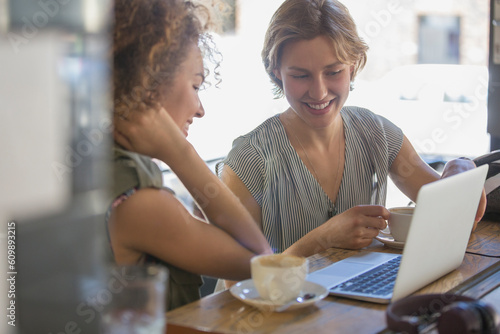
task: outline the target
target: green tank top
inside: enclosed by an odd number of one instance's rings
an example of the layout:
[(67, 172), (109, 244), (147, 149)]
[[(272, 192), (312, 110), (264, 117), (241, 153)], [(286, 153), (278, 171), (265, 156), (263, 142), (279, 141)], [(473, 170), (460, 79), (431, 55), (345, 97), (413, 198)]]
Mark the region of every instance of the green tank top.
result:
[[(119, 198), (124, 196), (127, 197), (132, 195), (134, 191), (144, 188), (149, 188), (164, 189), (174, 194), (172, 190), (163, 186), (162, 174), (158, 166), (149, 157), (125, 150), (115, 146), (114, 148), (113, 171), (113, 183), (111, 195), (111, 200), (112, 204)], [(183, 270), (165, 262), (148, 254), (145, 254), (144, 261), (148, 263), (153, 263), (165, 266), (169, 271), (169, 277), (166, 298), (166, 309), (170, 310), (200, 299), (200, 294), (199, 289), (203, 282), (200, 276)], [(110, 204), (107, 217), (108, 217), (112, 207)], [(107, 227), (107, 219), (106, 220), (106, 229)]]

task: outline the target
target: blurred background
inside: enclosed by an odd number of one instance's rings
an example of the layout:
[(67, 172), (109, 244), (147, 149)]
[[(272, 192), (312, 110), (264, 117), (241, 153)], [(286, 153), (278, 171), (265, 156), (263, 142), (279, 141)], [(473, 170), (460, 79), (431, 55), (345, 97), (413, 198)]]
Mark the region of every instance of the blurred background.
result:
[[(108, 33), (111, 22), (110, 0), (0, 0), (0, 106), (2, 118), (0, 122), (0, 182), (1, 186), (0, 215), (1, 254), (0, 259), (0, 333), (99, 333), (98, 309), (106, 299), (106, 265), (104, 215), (106, 204), (103, 199), (109, 184), (110, 135), (111, 131), (110, 113), (109, 66), (108, 56), (110, 41)], [(7, 224), (16, 226), (14, 230), (9, 230), (9, 266), (7, 266)]]
[[(358, 26), (358, 31), (370, 47), (367, 65), (357, 78), (348, 103), (367, 107), (393, 121), (402, 128), (420, 152), (427, 154), (446, 155), (479, 155), (489, 150), (489, 138), (486, 130), (487, 116), (486, 112), (488, 77), (489, 6), (487, 1), (472, 0), (452, 1), (403, 0), (399, 1), (378, 0), (374, 1), (346, 0), (344, 4), (348, 7)], [(260, 56), (266, 27), (273, 13), (282, 2), (278, 0), (260, 1), (226, 1), (234, 11), (234, 15), (228, 17), (225, 23), (225, 32), (219, 35), (216, 41), (224, 57), (222, 65), (222, 82), (219, 89), (212, 87), (205, 91), (201, 98), (207, 112), (204, 119), (195, 122), (189, 137), (206, 159), (210, 159), (225, 155), (230, 148), (232, 139), (249, 131), (268, 117), (285, 110), (287, 103), (283, 100), (273, 100), (270, 82), (264, 70)]]
[[(110, 109), (108, 50), (111, 0), (0, 0), (0, 151), (2, 155), (0, 162), (0, 309), (6, 310), (8, 303), (6, 240), (7, 223), (16, 222), (17, 235), (16, 328), (0, 321), (0, 333), (55, 333), (81, 330), (85, 333), (97, 333), (97, 301), (104, 302), (103, 274), (108, 261), (102, 243), (105, 238), (103, 214), (106, 204), (102, 199), (109, 185)], [(366, 107), (388, 118), (400, 126), (426, 161), (437, 164), (458, 156), (476, 157), (500, 146), (499, 94), (493, 94), (498, 84), (500, 57), (500, 34), (496, 19), (500, 19), (500, 9), (494, 9), (498, 0), (344, 0), (358, 26), (358, 30), (370, 47), (367, 65), (357, 78), (348, 103)], [(224, 0), (225, 20), (223, 30), (213, 37), (224, 57), (221, 69), (222, 81), (218, 88), (213, 85), (200, 93), (207, 115), (191, 127), (189, 138), (210, 166), (227, 154), (234, 138), (251, 130), (269, 117), (286, 109), (286, 101), (273, 99), (270, 82), (262, 66), (260, 55), (265, 31), (272, 14), (283, 1), (279, 0)], [(406, 204), (408, 200), (395, 189), (388, 194), (388, 206)], [(174, 177), (166, 169), (165, 182), (177, 188), (181, 197), (185, 195)], [(192, 205), (187, 195), (184, 203)]]

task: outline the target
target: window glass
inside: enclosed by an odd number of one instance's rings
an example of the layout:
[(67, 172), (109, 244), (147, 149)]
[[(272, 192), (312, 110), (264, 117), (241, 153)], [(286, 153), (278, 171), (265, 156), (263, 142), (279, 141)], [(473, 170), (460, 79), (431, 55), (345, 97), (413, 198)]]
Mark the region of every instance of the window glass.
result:
[(460, 58), (460, 17), (454, 16), (423, 15), (419, 17), (418, 36), (418, 62), (424, 64), (459, 64)]

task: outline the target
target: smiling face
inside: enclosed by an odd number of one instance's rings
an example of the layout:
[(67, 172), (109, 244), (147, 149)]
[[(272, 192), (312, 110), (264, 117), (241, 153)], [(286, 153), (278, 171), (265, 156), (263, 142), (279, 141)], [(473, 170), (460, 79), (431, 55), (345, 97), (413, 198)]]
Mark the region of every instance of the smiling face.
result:
[(332, 44), (326, 36), (320, 36), (310, 40), (299, 40), (286, 44), (283, 49), (280, 68), (273, 71), (277, 78), (282, 81), (284, 93), (293, 111), (307, 124), (315, 128), (321, 128), (330, 125), (339, 113), (349, 94), (350, 83), (353, 66), (341, 63), (337, 58)]
[(171, 116), (177, 125), (183, 132), (187, 137), (190, 125), (195, 117), (200, 118), (204, 116), (205, 112), (198, 95), (199, 88), (204, 83), (204, 71), (203, 62), (200, 49), (194, 44), (190, 48), (185, 60), (180, 66), (171, 85), (160, 90), (160, 98), (159, 102)]

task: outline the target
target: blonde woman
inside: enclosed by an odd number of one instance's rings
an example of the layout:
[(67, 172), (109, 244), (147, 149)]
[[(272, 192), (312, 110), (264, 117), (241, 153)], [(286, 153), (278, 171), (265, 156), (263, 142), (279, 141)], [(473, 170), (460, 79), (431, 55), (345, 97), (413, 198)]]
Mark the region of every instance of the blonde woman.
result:
[[(332, 247), (358, 249), (368, 246), (386, 224), (389, 213), (384, 206), (385, 202), (388, 176), (410, 199), (415, 200), (420, 186), (439, 179), (440, 175), (422, 160), (400, 129), (390, 121), (366, 109), (344, 105), (356, 76), (366, 63), (368, 47), (358, 35), (355, 24), (346, 7), (337, 0), (286, 0), (273, 15), (267, 31), (262, 56), (265, 69), (275, 86), (276, 97), (286, 97), (290, 108), (270, 118), (249, 133), (236, 139), (230, 152), (218, 169), (221, 178), (246, 206), (275, 251), (307, 256)], [(450, 161), (444, 170), (443, 177), (476, 167), (472, 161), (464, 159)], [(484, 212), (485, 198), (484, 193), (475, 222), (480, 220)]]

